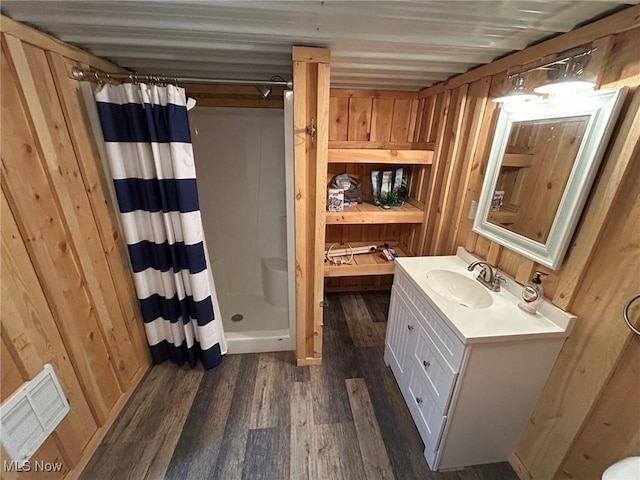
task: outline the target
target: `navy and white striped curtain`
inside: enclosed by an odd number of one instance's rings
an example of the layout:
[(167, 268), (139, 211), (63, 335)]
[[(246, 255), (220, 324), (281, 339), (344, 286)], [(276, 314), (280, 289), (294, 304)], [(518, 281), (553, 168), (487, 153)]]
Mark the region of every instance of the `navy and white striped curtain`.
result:
[(127, 83), (120, 85), (102, 85), (96, 90), (95, 95), (110, 168), (120, 212), (121, 227), (127, 244), (148, 341), (155, 364), (169, 359), (181, 365), (188, 361), (193, 367), (199, 358), (207, 370), (217, 365), (226, 351), (222, 326), (218, 312), (215, 288), (205, 254), (204, 236), (197, 194), (196, 175), (187, 114), (185, 89), (171, 85), (163, 86)]

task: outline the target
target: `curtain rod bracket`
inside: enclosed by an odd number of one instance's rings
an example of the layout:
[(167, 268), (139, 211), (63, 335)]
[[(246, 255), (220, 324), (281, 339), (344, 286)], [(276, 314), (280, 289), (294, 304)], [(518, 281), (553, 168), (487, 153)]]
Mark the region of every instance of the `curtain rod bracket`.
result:
[(75, 65), (72, 69), (72, 75), (74, 79), (78, 81), (82, 81), (86, 80), (86, 77), (84, 72), (85, 71), (80, 68), (76, 66)]

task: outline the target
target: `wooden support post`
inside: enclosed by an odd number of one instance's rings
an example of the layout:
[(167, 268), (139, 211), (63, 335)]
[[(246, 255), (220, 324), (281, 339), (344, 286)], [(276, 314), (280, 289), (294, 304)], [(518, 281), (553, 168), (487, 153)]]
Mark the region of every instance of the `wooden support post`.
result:
[(329, 100), (330, 50), (308, 47), (294, 47), (292, 52), (294, 93), (294, 134), (296, 257), (296, 294), (297, 336), (296, 345), (298, 364), (310, 364), (320, 360), (322, 355), (322, 335), (324, 276), (323, 262), (325, 237), (326, 181), (329, 129)]

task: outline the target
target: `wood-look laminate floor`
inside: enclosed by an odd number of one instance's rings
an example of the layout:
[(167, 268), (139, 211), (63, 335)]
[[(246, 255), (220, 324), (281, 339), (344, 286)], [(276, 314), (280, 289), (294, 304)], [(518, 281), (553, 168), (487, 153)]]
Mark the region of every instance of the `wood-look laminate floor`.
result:
[(328, 294), (325, 308), (323, 365), (296, 368), (292, 352), (236, 355), (227, 355), (219, 367), (205, 373), (201, 368), (177, 367), (169, 363), (153, 367), (143, 380), (82, 473), (82, 480), (133, 479), (202, 480), (206, 479), (325, 480), (393, 479), (402, 480), (518, 480), (508, 463), (479, 466), (448, 472), (430, 472), (423, 455), (423, 446), (392, 373), (383, 360), (384, 340), (389, 293)]

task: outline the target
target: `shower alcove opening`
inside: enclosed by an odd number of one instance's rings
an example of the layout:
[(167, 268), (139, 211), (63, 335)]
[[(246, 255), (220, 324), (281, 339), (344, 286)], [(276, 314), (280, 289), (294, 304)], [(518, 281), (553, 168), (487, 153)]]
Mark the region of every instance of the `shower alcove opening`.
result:
[(295, 350), (295, 303), (293, 183), (292, 92), (286, 91), (284, 110), (268, 108), (246, 108), (196, 107), (189, 112), (197, 174), (200, 205), (208, 255), (217, 291), (229, 354)]

